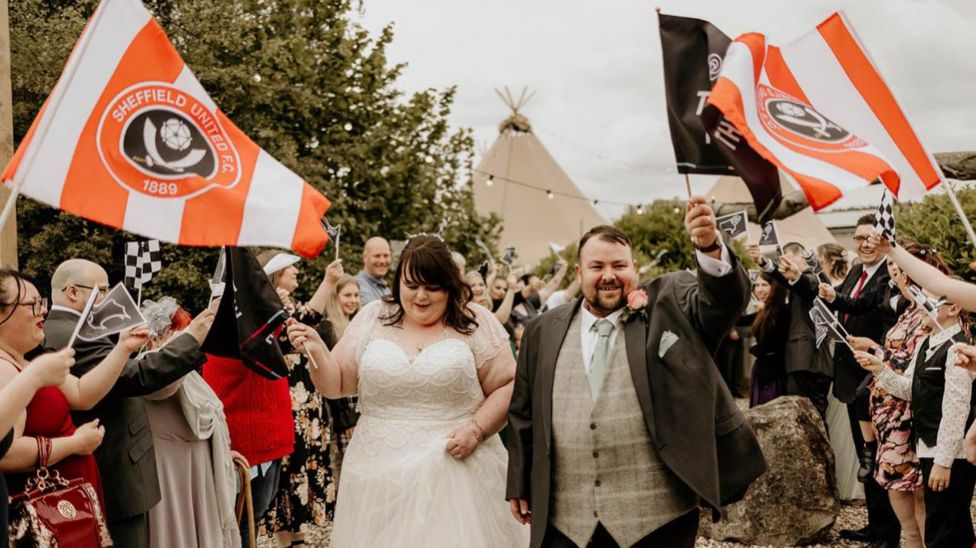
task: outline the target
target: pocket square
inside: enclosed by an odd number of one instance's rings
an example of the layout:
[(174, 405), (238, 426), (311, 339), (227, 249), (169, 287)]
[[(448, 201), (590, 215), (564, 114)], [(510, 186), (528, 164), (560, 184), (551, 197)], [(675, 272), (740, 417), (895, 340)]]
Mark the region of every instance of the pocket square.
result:
[(678, 341), (679, 337), (671, 331), (667, 330), (662, 334), (659, 344), (659, 350), (658, 352), (659, 358), (664, 358), (663, 357), (671, 346)]

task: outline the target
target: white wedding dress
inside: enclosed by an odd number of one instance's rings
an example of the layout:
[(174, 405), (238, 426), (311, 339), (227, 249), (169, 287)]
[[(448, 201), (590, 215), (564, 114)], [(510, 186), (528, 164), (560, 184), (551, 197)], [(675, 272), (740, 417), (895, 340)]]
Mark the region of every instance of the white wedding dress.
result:
[(478, 380), (478, 367), (490, 366), (493, 360), (510, 351), (504, 329), (487, 309), (473, 304), (479, 326), (474, 334), (466, 336), (450, 331), (412, 357), (397, 343), (399, 329), (383, 324), (391, 305), (374, 301), (360, 311), (334, 350), (339, 359), (354, 359), (358, 365), (360, 418), (343, 461), (332, 538), (333, 548), (414, 547), (418, 548), (457, 547), (511, 548), (528, 546), (529, 527), (518, 524), (510, 514), (505, 497), (507, 454), (498, 436), (491, 436), (464, 461), (456, 461), (444, 450), (452, 431), (469, 422), (486, 398)]

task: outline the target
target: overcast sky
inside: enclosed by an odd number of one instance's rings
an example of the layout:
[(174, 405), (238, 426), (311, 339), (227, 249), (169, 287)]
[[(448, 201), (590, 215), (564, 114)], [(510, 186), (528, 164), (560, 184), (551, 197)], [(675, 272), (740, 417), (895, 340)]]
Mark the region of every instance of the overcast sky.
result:
[[(374, 32), (393, 21), (396, 35), (389, 52), (391, 62), (409, 63), (398, 85), (405, 91), (459, 86), (451, 123), (473, 129), (476, 140), (488, 146), (496, 139), (498, 123), (509, 114), (493, 90), (507, 85), (514, 93), (526, 85), (536, 95), (523, 110), (543, 143), (586, 195), (597, 199), (639, 202), (685, 194), (683, 177), (676, 173), (666, 118), (660, 45), (654, 6), (659, 5), (665, 13), (707, 19), (731, 37), (750, 31), (765, 33), (772, 43), (783, 44), (811, 29), (835, 10), (843, 9), (911, 119), (930, 152), (976, 150), (976, 0), (776, 0), (612, 0), (363, 0), (362, 25)], [(698, 193), (706, 191), (714, 177), (695, 177), (692, 183)], [(607, 217), (619, 216), (621, 208), (600, 205)]]

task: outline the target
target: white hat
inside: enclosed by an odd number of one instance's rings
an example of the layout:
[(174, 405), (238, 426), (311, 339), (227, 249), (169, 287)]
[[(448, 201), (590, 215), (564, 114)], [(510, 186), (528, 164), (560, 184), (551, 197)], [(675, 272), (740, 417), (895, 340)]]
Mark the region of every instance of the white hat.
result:
[(292, 254), (284, 253), (279, 253), (269, 260), (267, 264), (263, 268), (264, 272), (269, 276), (294, 264), (300, 261), (300, 257)]

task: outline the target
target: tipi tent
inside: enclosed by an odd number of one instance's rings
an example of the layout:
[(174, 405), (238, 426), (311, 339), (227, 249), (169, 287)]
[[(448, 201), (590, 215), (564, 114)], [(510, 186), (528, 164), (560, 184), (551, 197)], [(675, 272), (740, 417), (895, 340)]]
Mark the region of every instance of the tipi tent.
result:
[(550, 154), (533, 132), (529, 121), (518, 111), (527, 101), (524, 90), (516, 101), (507, 90), (503, 98), (512, 114), (501, 123), (497, 140), (482, 157), (473, 178), (475, 206), (480, 215), (497, 214), (503, 219), (503, 230), (500, 242), (501, 246), (515, 245), (521, 264), (534, 263), (550, 253), (549, 242), (565, 245), (575, 241), (591, 227), (607, 223)]
[[(807, 207), (784, 219), (774, 221), (779, 236), (782, 243), (794, 241), (802, 244), (810, 250), (821, 244), (830, 242), (837, 243), (835, 238), (810, 207)], [(752, 199), (745, 184), (741, 178), (733, 176), (721, 176), (706, 195), (709, 200), (713, 200), (716, 204), (742, 204), (743, 208), (747, 205), (752, 203)], [(749, 241), (753, 243), (758, 242), (761, 230), (759, 226), (749, 222)], [(791, 193), (793, 190), (786, 181), (781, 178), (781, 187), (784, 195)]]

